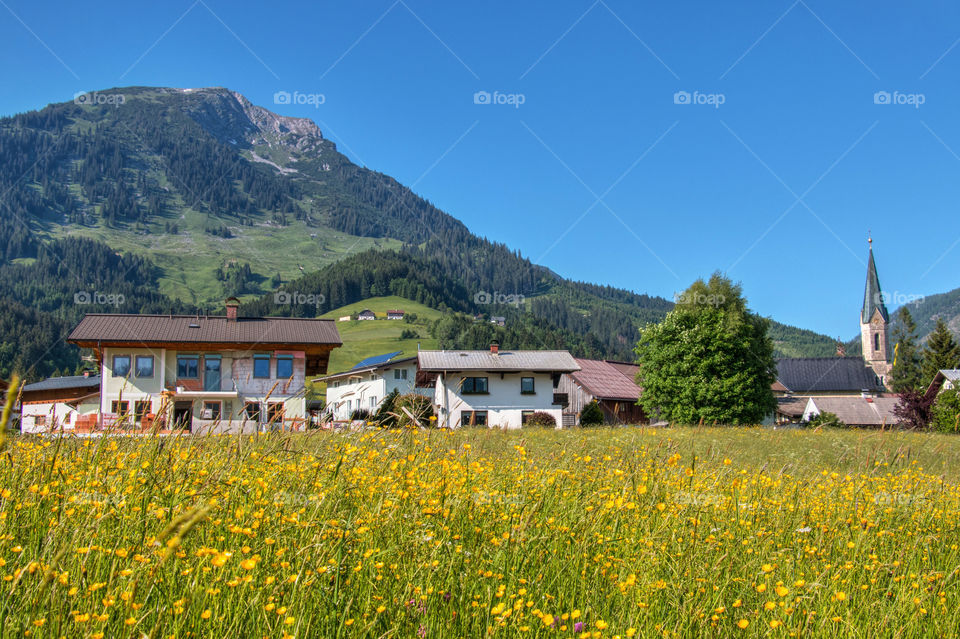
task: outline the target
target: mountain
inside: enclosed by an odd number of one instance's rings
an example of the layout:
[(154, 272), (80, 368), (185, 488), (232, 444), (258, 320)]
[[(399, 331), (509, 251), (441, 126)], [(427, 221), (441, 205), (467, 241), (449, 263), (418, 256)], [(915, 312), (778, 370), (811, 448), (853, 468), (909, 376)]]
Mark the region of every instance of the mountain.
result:
[[(311, 120), (278, 115), (225, 88), (191, 89), (128, 87), (107, 90), (0, 120), (0, 300), (16, 310), (0, 324), (0, 376), (19, 368), (34, 376), (77, 368), (78, 352), (61, 342), (67, 330), (84, 312), (114, 310), (126, 312), (215, 310), (229, 294), (243, 297), (248, 313), (318, 315), (372, 296), (398, 295), (448, 313), (431, 328), (443, 346), (470, 346), (497, 337), (508, 347), (569, 347), (578, 355), (630, 359), (639, 326), (661, 319), (673, 304), (662, 298), (565, 279), (503, 245), (472, 234), (465, 225), (387, 175), (351, 163)], [(832, 338), (774, 323), (771, 332), (782, 355), (820, 355), (834, 352)], [(312, 305), (277, 304), (276, 289), (323, 297)], [(473, 321), (476, 313), (507, 317), (505, 328)]]
[(924, 297), (906, 305), (917, 325), (917, 334), (923, 341), (932, 332), (938, 318), (942, 318), (955, 335), (960, 335), (960, 287), (948, 292)]

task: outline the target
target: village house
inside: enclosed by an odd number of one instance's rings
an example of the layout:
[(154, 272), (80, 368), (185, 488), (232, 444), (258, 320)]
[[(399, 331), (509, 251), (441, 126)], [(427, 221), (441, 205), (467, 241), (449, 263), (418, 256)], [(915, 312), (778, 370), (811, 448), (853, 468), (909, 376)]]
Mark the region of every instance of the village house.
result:
[(99, 394), (101, 380), (99, 376), (87, 374), (75, 376), (54, 377), (35, 383), (24, 385), (21, 390), (20, 427), (23, 433), (72, 432), (92, 416), (95, 420), (100, 405)]
[(562, 405), (568, 401), (557, 392), (561, 376), (580, 369), (568, 351), (502, 351), (494, 343), (488, 351), (418, 351), (417, 386), (432, 386), (434, 390), (434, 407), (438, 427), (456, 428), (470, 426), (520, 428), (534, 412), (545, 412), (553, 417), (558, 428), (562, 425)]
[(941, 369), (935, 376), (930, 385), (925, 393), (925, 398), (932, 399), (936, 397), (942, 390), (956, 388), (960, 383), (960, 369)]
[(346, 371), (325, 376), (314, 381), (327, 383), (326, 398), (326, 406), (323, 412), (323, 418), (339, 421), (349, 420), (355, 411), (362, 409), (372, 414), (376, 412), (384, 398), (395, 389), (401, 394), (420, 392), (415, 386), (417, 363), (417, 357), (401, 357), (402, 352), (398, 351), (364, 359)]
[(242, 318), (237, 316), (238, 300), (230, 298), (224, 316), (87, 314), (67, 339), (80, 347), (92, 349), (101, 371), (99, 413), (91, 427), (142, 430), (155, 427), (167, 429), (183, 428), (196, 432), (252, 432), (265, 429), (297, 429), (303, 427), (306, 415), (305, 378), (326, 372), (330, 351), (342, 344), (333, 320), (293, 318)]
[(389, 320), (403, 320), (405, 313), (403, 310), (388, 310), (385, 317)]
[(359, 320), (375, 320), (376, 316), (374, 312), (368, 309), (364, 309), (358, 313), (357, 318)]
[(898, 397), (858, 396), (835, 396), (831, 397), (809, 397), (802, 418), (805, 423), (825, 413), (831, 413), (847, 426), (858, 427), (875, 427), (894, 426), (900, 423), (900, 418), (895, 415), (893, 411), (899, 402)]
[(567, 396), (567, 404), (563, 406), (563, 426), (577, 425), (584, 407), (595, 400), (603, 412), (605, 424), (639, 424), (647, 422), (647, 418), (638, 402), (641, 390), (635, 380), (639, 367), (629, 363), (604, 360), (574, 359), (580, 370), (564, 374), (557, 389), (559, 393)]

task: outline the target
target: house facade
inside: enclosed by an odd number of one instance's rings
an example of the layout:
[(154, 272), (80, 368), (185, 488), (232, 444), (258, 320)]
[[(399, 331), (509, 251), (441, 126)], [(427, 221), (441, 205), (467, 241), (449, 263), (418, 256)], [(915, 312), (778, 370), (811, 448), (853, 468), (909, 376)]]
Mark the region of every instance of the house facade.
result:
[(604, 422), (608, 424), (642, 424), (648, 421), (641, 407), (637, 404), (641, 391), (635, 380), (639, 367), (632, 363), (574, 358), (580, 370), (565, 374), (561, 377), (558, 392), (566, 395), (567, 402), (563, 409), (563, 426), (578, 425), (581, 413), (587, 405), (596, 400), (604, 415)]
[(364, 309), (358, 313), (357, 318), (359, 320), (375, 320), (376, 316), (374, 312), (368, 309)]
[(434, 409), (439, 427), (456, 428), (476, 426), (481, 427), (521, 428), (534, 412), (550, 413), (559, 428), (562, 424), (562, 405), (565, 400), (558, 393), (561, 376), (580, 369), (568, 351), (502, 351), (494, 344), (489, 351), (418, 351), (418, 367), (417, 384), (421, 386), (432, 385), (434, 389)]
[(404, 319), (405, 311), (397, 309), (399, 310), (388, 310), (385, 317), (389, 320), (400, 320)]
[(67, 341), (92, 350), (101, 369), (98, 428), (143, 430), (157, 428), (223, 433), (254, 432), (263, 429), (302, 429), (306, 416), (305, 379), (326, 372), (330, 351), (342, 343), (332, 320), (289, 318), (238, 318), (236, 300), (228, 300), (226, 316), (198, 316), (94, 314), (85, 316)]
[[(326, 405), (322, 417), (326, 420), (343, 421), (351, 419), (353, 412), (360, 409), (373, 413), (377, 411), (384, 398), (395, 390), (402, 394), (422, 391), (415, 388), (417, 365), (417, 357), (402, 357), (402, 352), (394, 352), (365, 359), (346, 371), (319, 378), (315, 381), (326, 383)], [(423, 389), (424, 395), (429, 391)]]
[(21, 432), (38, 434), (54, 432), (74, 432), (86, 430), (86, 425), (96, 421), (100, 404), (99, 399), (100, 377), (95, 375), (82, 375), (80, 376), (55, 377), (24, 386), (21, 390)]

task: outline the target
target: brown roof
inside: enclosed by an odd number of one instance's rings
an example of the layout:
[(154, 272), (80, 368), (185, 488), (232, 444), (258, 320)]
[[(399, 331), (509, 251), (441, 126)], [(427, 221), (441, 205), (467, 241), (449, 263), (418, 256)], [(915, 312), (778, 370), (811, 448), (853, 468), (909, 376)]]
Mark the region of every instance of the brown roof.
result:
[(777, 412), (788, 417), (799, 419), (804, 413), (809, 397), (777, 397)]
[(847, 396), (845, 397), (815, 397), (809, 398), (821, 413), (826, 412), (835, 414), (842, 423), (853, 426), (869, 426), (894, 425), (899, 423), (901, 419), (893, 414), (893, 410), (900, 400), (896, 397), (873, 397), (867, 398), (856, 396)]
[(570, 373), (573, 379), (595, 397), (599, 399), (629, 400), (634, 402), (639, 399), (641, 390), (634, 380), (639, 367), (626, 363), (584, 359), (576, 358), (576, 362), (581, 370)]
[(148, 344), (170, 342), (178, 343), (245, 344), (338, 345), (342, 343), (333, 320), (306, 318), (238, 318), (231, 322), (224, 316), (104, 314), (87, 314), (70, 334), (68, 341), (81, 344), (138, 343)]

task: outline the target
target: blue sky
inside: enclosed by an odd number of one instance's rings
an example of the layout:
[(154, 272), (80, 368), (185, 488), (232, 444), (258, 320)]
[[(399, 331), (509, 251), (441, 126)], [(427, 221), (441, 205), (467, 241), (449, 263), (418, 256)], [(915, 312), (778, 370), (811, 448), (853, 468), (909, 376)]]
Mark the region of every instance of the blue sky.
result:
[[(701, 2), (639, 3), (624, 0), (456, 3), (409, 0), (370, 0), (360, 3), (252, 3), (217, 0), (77, 3), (0, 0), (0, 113), (9, 114), (69, 99), (77, 92), (127, 85), (226, 86), (279, 113), (313, 118), (353, 161), (396, 177), (480, 234), (505, 243), (567, 277), (671, 297), (695, 279), (719, 270), (742, 282), (753, 309), (781, 321), (848, 338), (855, 334), (866, 269), (867, 233), (872, 231), (882, 285), (896, 301), (960, 287), (960, 117), (960, 4), (943, 0), (921, 3), (811, 0), (729, 3)], [(324, 96), (322, 105), (274, 105), (277, 91)]]

